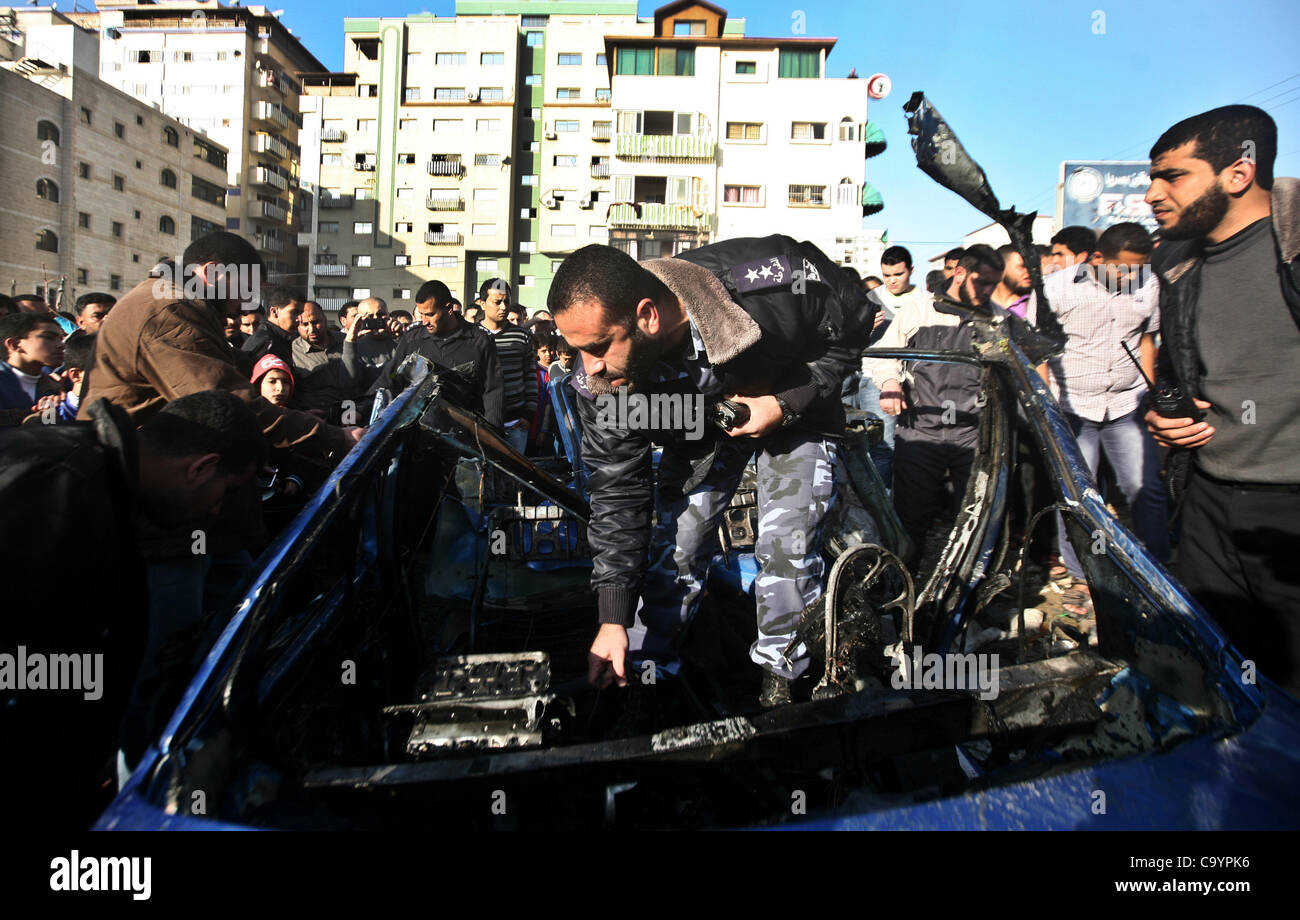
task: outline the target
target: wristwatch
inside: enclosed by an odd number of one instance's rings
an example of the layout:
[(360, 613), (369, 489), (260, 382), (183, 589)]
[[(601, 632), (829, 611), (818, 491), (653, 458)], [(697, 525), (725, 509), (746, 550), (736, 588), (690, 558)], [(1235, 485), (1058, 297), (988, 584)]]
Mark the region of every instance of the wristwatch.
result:
[(798, 420), (798, 415), (780, 395), (774, 394), (774, 398), (777, 402), (782, 412), (782, 416), (781, 428), (789, 427)]

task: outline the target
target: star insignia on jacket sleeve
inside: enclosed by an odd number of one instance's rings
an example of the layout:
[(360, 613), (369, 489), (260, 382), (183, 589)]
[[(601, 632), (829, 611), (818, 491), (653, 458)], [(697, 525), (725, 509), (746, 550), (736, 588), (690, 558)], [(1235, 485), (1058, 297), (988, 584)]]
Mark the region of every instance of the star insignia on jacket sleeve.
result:
[(772, 271), (770, 267), (766, 265), (764, 265), (759, 273), (763, 278), (768, 278), (772, 276)]
[(746, 279), (751, 282), (755, 281), (758, 278), (759, 274), (757, 271), (751, 268), (745, 274)]

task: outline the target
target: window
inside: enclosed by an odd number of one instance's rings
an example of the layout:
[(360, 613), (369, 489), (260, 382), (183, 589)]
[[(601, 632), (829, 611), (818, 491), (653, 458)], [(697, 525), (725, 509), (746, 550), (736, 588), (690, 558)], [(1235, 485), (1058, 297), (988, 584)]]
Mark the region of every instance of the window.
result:
[(779, 65), (778, 76), (784, 78), (820, 78), (820, 52), (815, 50), (780, 49), (779, 54)]
[(476, 119), (476, 131), (481, 132), (499, 132), (501, 129), (501, 119)]
[(80, 111), (82, 124), (91, 125), (93, 116), (91, 110), (86, 107), (81, 107)]
[(339, 225), (338, 221), (321, 221), (318, 228), (320, 233), (325, 233), (336, 234), (339, 230)]
[(654, 48), (619, 48), (617, 52), (615, 73), (621, 75), (649, 75), (654, 73)]
[(192, 177), (192, 196), (212, 204), (225, 207), (226, 191), (224, 187), (209, 183), (197, 177)]
[(500, 166), (500, 155), (496, 154), (475, 154), (474, 161), (474, 166)]
[(504, 52), (485, 52), (480, 54), (480, 63), (484, 66), (495, 66), (504, 65), (505, 61), (505, 56)]
[(160, 182), (163, 187), (175, 189), (178, 185), (176, 174), (170, 169), (164, 168), (160, 174)]
[(371, 196), (369, 187), (354, 187), (354, 196), (355, 200), (360, 201), (369, 199), (373, 196)]
[(553, 165), (557, 167), (577, 167), (577, 155), (557, 155), (553, 157)]
[(367, 268), (371, 267), (371, 254), (355, 254), (352, 258), (352, 263), (353, 267), (358, 267)]
[(397, 156), (397, 161), (399, 165), (413, 165), (415, 162), (415, 153), (399, 153)]
[(124, 190), (124, 177), (117, 175), (113, 175), (113, 189), (120, 192)]
[(594, 239), (604, 239), (608, 238), (608, 227), (604, 225), (589, 225), (589, 236)]
[(433, 130), (436, 132), (458, 132), (462, 130), (463, 124), (463, 120), (459, 119), (435, 119), (433, 122)]
[(37, 232), (35, 240), (35, 249), (53, 253), (58, 253), (58, 237), (52, 230), (46, 229)]
[(840, 205), (856, 205), (860, 200), (857, 194), (857, 187), (852, 178), (848, 177), (843, 177), (837, 187), (836, 203)]
[(438, 66), (464, 66), (466, 62), (466, 54), (462, 52), (439, 52), (435, 54), (435, 64)]
[(611, 97), (611, 92), (609, 88), (597, 88), (595, 91), (595, 100), (598, 102), (609, 102)]
[(417, 126), (417, 120), (414, 118), (404, 118), (399, 119), (398, 128), (399, 131), (407, 131), (414, 130)]
[(580, 66), (582, 62), (582, 55), (579, 53), (560, 53), (557, 57), (557, 64), (560, 66)]
[(91, 179), (92, 175), (91, 166), (89, 163), (81, 162), (79, 164), (79, 176), (83, 179)]
[(827, 206), (826, 191), (826, 185), (789, 184), (789, 205), (794, 206)]
[(179, 149), (179, 133), (173, 128), (169, 126), (163, 129), (163, 140), (166, 145)]
[(536, 253), (537, 249), (537, 244), (533, 241), (524, 241), (519, 243), (518, 251), (522, 254), (529, 254)]
[(89, 213), (83, 212), (78, 212), (78, 227), (84, 229), (89, 229), (91, 226), (91, 217)]
[(45, 178), (40, 178), (36, 184), (36, 193), (38, 198), (48, 201), (56, 203), (60, 201), (59, 189), (56, 183), (49, 179)]
[(120, 122), (114, 122), (114, 135), (119, 139), (124, 139), (125, 135), (125, 125)]
[(493, 235), (498, 232), (496, 223), (475, 223), (471, 225), (472, 235)]
[(410, 289), (392, 288), (392, 298), (396, 300), (409, 300), (411, 295)]
[(411, 102), (420, 101), (421, 97), (421, 92), (419, 87), (407, 87), (404, 92), (404, 102)]
[(397, 222), (395, 225), (395, 233), (409, 233), (413, 232), (413, 222)]
[(162, 215), (159, 220), (158, 231), (164, 234), (171, 235), (175, 235), (175, 223), (174, 219), (167, 215)]
[(359, 96), (363, 98), (372, 98), (378, 96), (378, 84), (358, 84)]
[(533, 287), (535, 278), (534, 276), (528, 275), (518, 275), (518, 285), (521, 287)]
[(601, 52), (596, 54), (595, 64), (598, 66), (607, 66), (607, 57), (606, 53)]
[(110, 290), (117, 291), (122, 289), (122, 279), (120, 275), (110, 275)]
[(321, 166), (343, 166), (343, 153), (323, 153), (321, 156)]
[(494, 188), (475, 188), (473, 191), (473, 201), (498, 201), (498, 189)]
[(355, 221), (353, 225), (353, 230), (354, 234), (369, 234), (373, 232), (372, 222)]
[(558, 133), (574, 133), (580, 131), (580, 124), (579, 120), (557, 120), (554, 124), (554, 130)]
[(368, 298), (371, 296), (371, 290), (368, 288), (354, 288), (352, 291), (352, 299), (360, 300)]
[(541, 75), (537, 74), (529, 74), (525, 76), (525, 86), (536, 86), (541, 85), (542, 79)]
[(479, 93), (481, 102), (504, 101), (504, 90), (500, 87), (485, 87), (480, 89)]
[(755, 75), (757, 71), (755, 61), (735, 61), (735, 73), (738, 75)]
[(695, 72), (695, 50), (691, 48), (659, 48), (658, 53), (658, 63), (657, 74), (662, 75), (680, 75), (693, 76)]
[(557, 88), (556, 93), (557, 100), (576, 100), (581, 98), (581, 92), (580, 88)]
[(726, 122), (726, 140), (748, 140), (757, 141), (762, 139), (762, 123), (732, 122)]
[(529, 118), (536, 120), (541, 117), (541, 109), (537, 107), (534, 107), (529, 109)]
[(702, 20), (684, 20), (678, 19), (673, 21), (673, 36), (702, 36), (706, 34), (705, 29), (706, 23)]
[(123, 224), (115, 221), (111, 225), (111, 233), (114, 238), (121, 238), (123, 235)]
[(548, 22), (548, 15), (523, 15), (521, 21), (522, 28), (545, 28)]
[(743, 204), (758, 205), (762, 203), (760, 186), (740, 185), (724, 185), (724, 203), (731, 204)]
[(394, 255), (394, 263), (395, 267), (405, 267), (411, 265), (411, 256), (405, 254)]
[(544, 33), (539, 31), (528, 31), (525, 33), (526, 39), (526, 45), (529, 47), (539, 47), (543, 45), (544, 41)]
[(429, 256), (427, 260), (427, 266), (433, 268), (453, 268), (457, 266), (459, 260), (454, 256)]
[(521, 177), (521, 186), (537, 186), (538, 177), (533, 174), (526, 174)]
[(553, 224), (550, 229), (553, 237), (572, 237), (576, 235), (576, 225), (568, 224)]
[(791, 140), (825, 140), (826, 123), (792, 122)]
[(839, 140), (844, 141), (854, 141), (856, 136), (856, 124), (852, 119), (846, 116), (841, 121), (839, 127)]
[(38, 141), (51, 141), (57, 146), (60, 141), (60, 133), (56, 125), (47, 120), (39, 120), (37, 127)]
[(80, 286), (88, 284), (88, 271), (83, 268), (78, 268), (76, 271), (76, 283)]
[(465, 88), (440, 87), (434, 90), (434, 101), (465, 101)]
[(358, 118), (356, 124), (356, 129), (358, 133), (369, 133), (374, 131), (376, 123), (376, 119), (372, 118)]
[(397, 200), (414, 200), (414, 188), (397, 188), (396, 195)]
[(498, 261), (494, 258), (480, 258), (475, 260), (475, 272), (491, 272), (495, 273), (498, 269)]

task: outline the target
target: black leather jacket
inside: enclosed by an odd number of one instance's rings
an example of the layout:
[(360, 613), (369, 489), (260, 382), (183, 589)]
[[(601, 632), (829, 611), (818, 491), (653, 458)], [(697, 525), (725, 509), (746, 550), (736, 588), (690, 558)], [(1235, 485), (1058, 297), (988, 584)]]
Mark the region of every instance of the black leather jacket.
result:
[[(642, 264), (661, 278), (680, 300), (705, 346), (701, 356), (688, 341), (687, 379), (651, 388), (649, 392), (668, 392), (685, 386), (709, 399), (733, 392), (751, 396), (779, 394), (798, 415), (797, 425), (828, 438), (843, 435), (844, 413), (840, 397), (843, 381), (854, 373), (871, 331), (876, 308), (856, 285), (814, 245), (777, 235), (729, 240)], [(582, 457), (590, 473), (588, 487), (591, 510), (588, 537), (594, 556), (592, 587), (597, 592), (601, 623), (631, 624), (646, 562), (653, 505), (651, 440), (704, 454), (716, 432), (708, 429), (704, 442), (687, 442), (680, 432), (629, 431), (596, 424), (597, 408), (579, 379), (577, 404), (582, 422)]]

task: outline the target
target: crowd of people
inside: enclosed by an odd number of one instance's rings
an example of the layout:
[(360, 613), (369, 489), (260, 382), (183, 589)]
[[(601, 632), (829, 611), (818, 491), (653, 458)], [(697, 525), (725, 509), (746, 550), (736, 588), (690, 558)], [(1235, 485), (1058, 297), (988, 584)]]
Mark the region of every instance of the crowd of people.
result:
[[(572, 372), (593, 510), (589, 530), (601, 629), (591, 651), (593, 683), (625, 682), (625, 663), (640, 657), (669, 665), (701, 595), (701, 560), (746, 463), (757, 455), (761, 497), (755, 662), (764, 669), (763, 706), (790, 700), (790, 683), (807, 668), (807, 649), (790, 647), (798, 612), (818, 600), (823, 564), (815, 540), (790, 553), (788, 536), (818, 533), (829, 499), (844, 398), (884, 423), (873, 459), (919, 557), (930, 529), (964, 493), (975, 455), (983, 400), (978, 371), (967, 365), (872, 357), (871, 347), (971, 351), (975, 321), (1038, 322), (1039, 304), (1020, 250), (976, 245), (952, 250), (918, 286), (912, 253), (898, 245), (884, 251), (879, 276), (863, 278), (784, 236), (721, 242), (641, 265), (609, 246), (588, 246), (564, 260), (544, 309), (529, 317), (504, 279), (488, 279), (464, 306), (436, 279), (419, 287), (411, 314), (371, 297), (345, 303), (334, 329), (321, 305), (289, 286), (264, 287), (251, 303), (241, 282), (265, 271), (255, 248), (237, 235), (218, 231), (191, 242), (180, 266), (161, 266), (120, 298), (90, 292), (63, 314), (34, 294), (0, 300), (0, 519), (18, 583), (10, 592), (10, 635), (29, 646), (111, 648), (121, 675), (112, 700), (121, 724), (81, 750), (53, 748), (45, 773), (87, 790), (111, 748), (119, 775), (132, 767), (159, 729), (222, 623), (216, 615), (269, 539), (262, 511), (268, 490), (302, 500), (364, 435), (377, 391), (404, 386), (399, 370), (414, 353), (463, 378), (476, 410), (520, 454), (545, 457), (560, 451), (551, 380)], [(1062, 407), (1087, 464), (1097, 474), (1103, 458), (1151, 557), (1168, 563), (1176, 539), (1181, 581), (1260, 669), (1293, 693), (1300, 689), (1300, 581), (1294, 561), (1300, 548), (1300, 404), (1287, 376), (1300, 354), (1300, 182), (1272, 177), (1277, 128), (1261, 109), (1230, 105), (1173, 125), (1153, 147), (1150, 190), (1159, 238), (1137, 223), (1064, 228), (1036, 250), (1045, 298), (1066, 336), (1065, 350), (1037, 368)], [(597, 422), (592, 400), (629, 383), (641, 391), (684, 386), (741, 403), (749, 414), (707, 449), (665, 441), (656, 496), (647, 495), (652, 435)], [(1055, 534), (1027, 532), (1032, 512), (1051, 503), (1051, 487), (1025, 436), (1011, 503), (1013, 524), (1067, 596), (1067, 608), (1084, 622), (1092, 615), (1088, 579), (1062, 518)], [(36, 731), (54, 711), (46, 702), (3, 707), (17, 731)], [(1152, 404), (1148, 378), (1195, 398), (1186, 417)], [(801, 265), (814, 293), (795, 292), (787, 270)]]

